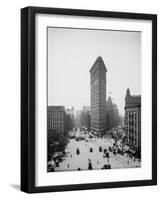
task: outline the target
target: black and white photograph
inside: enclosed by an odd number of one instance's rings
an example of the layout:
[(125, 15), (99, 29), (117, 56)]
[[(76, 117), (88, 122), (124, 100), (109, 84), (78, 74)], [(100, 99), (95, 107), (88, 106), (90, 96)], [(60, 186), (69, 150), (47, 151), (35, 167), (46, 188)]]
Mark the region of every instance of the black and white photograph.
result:
[(98, 10), (90, 10), (36, 7), (26, 7), (21, 10), (21, 82), (21, 180), (21, 190), (30, 193), (97, 189), (153, 185), (157, 185), (157, 15), (153, 14), (104, 11)]
[(98, 170), (136, 168), (141, 168), (142, 164), (141, 149), (141, 89), (141, 71), (142, 67), (141, 62), (141, 31), (112, 30), (60, 27), (48, 27), (47, 29), (47, 124), (47, 172), (59, 172), (89, 170)]

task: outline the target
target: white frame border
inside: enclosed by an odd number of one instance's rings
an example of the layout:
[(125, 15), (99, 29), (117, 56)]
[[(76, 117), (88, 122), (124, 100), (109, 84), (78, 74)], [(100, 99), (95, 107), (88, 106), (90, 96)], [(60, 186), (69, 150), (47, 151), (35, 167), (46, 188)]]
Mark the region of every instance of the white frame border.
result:
[[(152, 20), (137, 20), (123, 19), (109, 18), (91, 17), (65, 16), (63, 15), (37, 14), (36, 17), (35, 45), (36, 49), (35, 53), (36, 57), (35, 70), (36, 68), (36, 98), (35, 102), (36, 108), (36, 117), (35, 146), (35, 186), (49, 186), (58, 185), (77, 184), (90, 183), (111, 182), (124, 181), (145, 180), (152, 179)], [(107, 174), (105, 170), (99, 170), (75, 172), (63, 172), (47, 173), (47, 138), (46, 134), (47, 126), (47, 106), (46, 90), (47, 88), (46, 83), (47, 73), (46, 66), (47, 60), (46, 54), (47, 50), (46, 37), (46, 30), (47, 26), (66, 27), (100, 29), (125, 30), (136, 31), (141, 31), (142, 33), (141, 41), (142, 49), (142, 120), (142, 132), (142, 159), (141, 168), (136, 168), (109, 170)]]

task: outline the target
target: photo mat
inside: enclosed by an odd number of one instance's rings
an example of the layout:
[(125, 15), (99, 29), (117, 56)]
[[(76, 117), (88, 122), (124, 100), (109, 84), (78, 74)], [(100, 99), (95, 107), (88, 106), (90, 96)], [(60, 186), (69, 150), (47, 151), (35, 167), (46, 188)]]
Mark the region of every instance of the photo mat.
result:
[(47, 134), (47, 172), (70, 171), (95, 170), (125, 168), (141, 168), (141, 31), (129, 31), (88, 29), (57, 27), (47, 27), (47, 81)]

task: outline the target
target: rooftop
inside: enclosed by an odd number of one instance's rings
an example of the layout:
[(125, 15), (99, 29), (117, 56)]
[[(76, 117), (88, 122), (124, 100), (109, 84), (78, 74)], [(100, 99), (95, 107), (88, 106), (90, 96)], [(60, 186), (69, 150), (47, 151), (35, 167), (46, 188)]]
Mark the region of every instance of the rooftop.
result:
[(104, 68), (107, 73), (107, 70), (103, 60), (101, 56), (97, 57), (96, 61), (95, 61), (90, 70), (90, 73), (92, 71), (95, 66), (104, 67)]
[(48, 106), (48, 110), (61, 111), (65, 111), (65, 107), (63, 106)]
[(125, 107), (132, 107), (141, 106), (141, 95), (132, 95), (131, 96), (130, 91), (131, 90), (127, 89), (125, 100)]

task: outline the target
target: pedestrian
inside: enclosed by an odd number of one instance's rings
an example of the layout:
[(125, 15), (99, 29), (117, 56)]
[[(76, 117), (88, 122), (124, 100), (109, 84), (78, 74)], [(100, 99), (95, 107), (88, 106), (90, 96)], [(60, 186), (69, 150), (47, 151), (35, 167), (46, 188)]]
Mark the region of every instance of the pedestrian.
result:
[(93, 169), (91, 160), (90, 159), (89, 157), (88, 162), (88, 170), (92, 170)]
[(77, 147), (76, 154), (79, 155), (80, 153), (80, 151)]
[(100, 146), (99, 148), (99, 152), (102, 152), (102, 147)]
[(92, 164), (93, 163), (89, 163), (88, 166), (88, 170), (92, 170), (93, 169)]
[(59, 161), (57, 160), (55, 161), (56, 167), (59, 167)]

